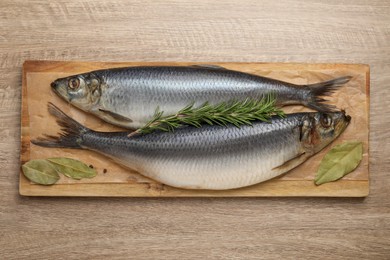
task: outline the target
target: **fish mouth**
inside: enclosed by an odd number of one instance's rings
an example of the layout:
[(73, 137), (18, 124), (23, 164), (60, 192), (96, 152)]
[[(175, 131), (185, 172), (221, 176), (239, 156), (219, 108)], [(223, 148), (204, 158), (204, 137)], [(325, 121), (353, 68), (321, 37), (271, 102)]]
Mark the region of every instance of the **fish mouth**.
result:
[(61, 96), (58, 89), (59, 84), (58, 84), (54, 81), (50, 84), (52, 91), (53, 91), (57, 94)]
[(346, 114), (345, 110), (343, 110), (342, 109), (341, 114), (338, 118), (338, 123), (336, 123), (335, 129), (337, 134), (335, 135), (337, 136), (341, 134), (347, 128), (350, 123), (352, 119), (352, 117)]
[(57, 94), (60, 97), (66, 100), (66, 101), (70, 101), (70, 97), (63, 85), (55, 81), (53, 81), (50, 85), (53, 92)]
[(342, 112), (343, 116), (344, 117), (346, 122), (348, 123), (346, 124), (349, 124), (351, 120), (351, 116), (347, 115), (345, 111), (345, 110), (340, 111)]

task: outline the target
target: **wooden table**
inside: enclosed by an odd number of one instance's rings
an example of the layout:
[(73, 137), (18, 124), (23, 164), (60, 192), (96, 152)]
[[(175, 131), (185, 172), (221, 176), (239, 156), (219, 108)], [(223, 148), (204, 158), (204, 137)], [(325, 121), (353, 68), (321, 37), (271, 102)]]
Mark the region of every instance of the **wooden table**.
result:
[[(279, 1), (220, 1), (93, 1), (19, 1), (3, 0), (0, 4), (0, 144), (0, 255), (5, 259), (51, 259), (55, 258), (78, 259), (149, 259), (228, 258), (301, 259), (305, 258), (388, 259), (390, 252), (390, 133), (389, 99), (390, 71), (390, 4), (386, 1)], [(371, 180), (370, 194), (366, 199), (318, 198), (164, 198), (159, 199), (133, 198), (47, 198), (22, 197), (18, 194), (20, 141), (21, 69), (23, 62), (28, 59), (106, 61), (289, 62), (365, 63), (371, 66), (370, 172)]]

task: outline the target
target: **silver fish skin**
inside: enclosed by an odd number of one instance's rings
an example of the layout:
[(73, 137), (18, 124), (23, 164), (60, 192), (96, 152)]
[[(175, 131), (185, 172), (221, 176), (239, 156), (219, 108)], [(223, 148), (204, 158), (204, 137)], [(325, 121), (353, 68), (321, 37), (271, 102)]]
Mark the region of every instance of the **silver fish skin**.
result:
[(339, 136), (349, 124), (351, 118), (343, 112), (321, 113), (305, 113), (291, 114), (284, 118), (273, 118), (270, 123), (256, 122), (251, 126), (245, 125), (240, 128), (230, 125), (226, 127), (206, 125), (200, 128), (188, 127), (177, 129), (174, 133), (166, 132), (154, 132), (150, 134), (127, 137), (128, 132), (96, 132), (81, 125), (63, 113), (51, 104), (49, 108), (50, 113), (57, 117), (57, 121), (64, 131), (58, 137), (54, 136), (32, 140), (34, 144), (47, 147), (61, 147), (92, 150), (107, 156), (122, 165), (136, 170), (145, 176), (171, 186), (188, 189), (198, 189), (219, 190), (239, 188), (259, 183), (271, 179), (292, 169), (305, 161)]
[(151, 120), (157, 108), (166, 115), (175, 114), (181, 109), (193, 103), (198, 106), (206, 102), (213, 104), (234, 100), (244, 100), (248, 98), (257, 99), (271, 93), (275, 95), (277, 105), (301, 104), (319, 111), (333, 111), (334, 107), (324, 103), (322, 96), (330, 95), (333, 91), (350, 80), (350, 77), (343, 77), (324, 82), (308, 85), (297, 85), (251, 74), (225, 69), (221, 67), (199, 65), (197, 66), (155, 66), (118, 68), (94, 71), (55, 80), (51, 85), (55, 93), (78, 108), (91, 113), (110, 123), (123, 127), (132, 129), (141, 127)]

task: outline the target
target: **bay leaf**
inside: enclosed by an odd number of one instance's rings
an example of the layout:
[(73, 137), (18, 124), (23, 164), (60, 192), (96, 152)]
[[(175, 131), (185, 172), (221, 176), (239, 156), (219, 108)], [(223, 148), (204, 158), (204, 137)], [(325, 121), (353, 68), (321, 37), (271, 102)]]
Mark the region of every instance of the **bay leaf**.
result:
[(24, 175), (32, 182), (44, 185), (51, 185), (57, 182), (60, 178), (60, 177), (56, 170), (51, 163), (46, 160), (38, 159), (36, 160), (31, 160), (22, 165), (22, 170)]
[(336, 146), (329, 151), (324, 157), (321, 162), (318, 170), (314, 180), (316, 185), (318, 185), (329, 182), (337, 180), (341, 178), (354, 170), (359, 164), (362, 159), (363, 149), (362, 142), (354, 141), (349, 141)]
[(70, 178), (80, 180), (78, 179), (87, 178), (92, 178), (96, 176), (97, 175), (97, 171), (80, 161), (74, 159), (62, 157), (58, 157), (54, 158), (48, 158), (47, 160), (53, 164), (53, 165), (59, 173), (61, 173)]

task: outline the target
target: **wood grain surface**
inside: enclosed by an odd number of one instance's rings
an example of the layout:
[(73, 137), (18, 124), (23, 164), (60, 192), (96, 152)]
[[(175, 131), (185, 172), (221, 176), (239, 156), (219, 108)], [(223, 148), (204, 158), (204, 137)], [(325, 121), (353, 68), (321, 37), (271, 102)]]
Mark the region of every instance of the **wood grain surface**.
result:
[[(124, 131), (108, 124), (91, 115), (73, 107), (59, 97), (53, 94), (50, 88), (50, 83), (57, 78), (99, 69), (132, 66), (183, 66), (194, 65), (194, 63), (166, 62), (153, 63), (149, 62), (104, 63), (100, 62), (26, 61), (23, 65), (21, 130), (21, 163), (27, 162), (31, 159), (39, 159), (52, 157), (68, 157), (80, 160), (94, 167), (97, 171), (97, 176), (91, 179), (75, 180), (63, 177), (53, 186), (36, 185), (27, 180), (21, 171), (19, 190), (21, 195), (32, 196), (88, 196), (151, 197), (218, 197), (303, 196), (362, 197), (369, 194), (368, 149), (369, 68), (366, 64), (316, 64), (292, 63), (212, 63), (228, 69), (236, 70), (277, 79), (296, 84), (307, 84), (324, 81), (347, 75), (353, 78), (330, 97), (326, 103), (345, 110), (352, 120), (347, 129), (330, 145), (315, 155), (298, 167), (282, 175), (265, 182), (238, 189), (215, 191), (179, 189), (166, 185), (145, 177), (133, 170), (124, 168), (105, 157), (90, 151), (60, 148), (56, 149), (42, 147), (31, 144), (30, 140), (35, 139), (45, 134), (54, 135), (58, 133), (59, 128), (53, 117), (48, 113), (47, 104), (51, 102), (80, 123), (92, 129), (100, 131)], [(363, 158), (357, 169), (337, 182), (332, 182), (317, 187), (314, 183), (315, 174), (322, 159), (333, 146), (349, 140), (358, 140), (363, 142)], [(312, 111), (304, 106), (287, 106), (282, 109), (287, 113)]]
[[(0, 5), (0, 194), (0, 256), (5, 259), (273, 259), (389, 259), (390, 251), (390, 117), (389, 113), (390, 57), (390, 3), (384, 0), (276, 1), (160, 1), (91, 1), (41, 1), (1, 0)], [(358, 63), (369, 64), (371, 69), (370, 150), (370, 194), (366, 199), (320, 198), (169, 198), (156, 199), (136, 198), (41, 198), (23, 197), (18, 194), (20, 141), (21, 84), (22, 63), (28, 60), (143, 61), (256, 62), (289, 62)]]

